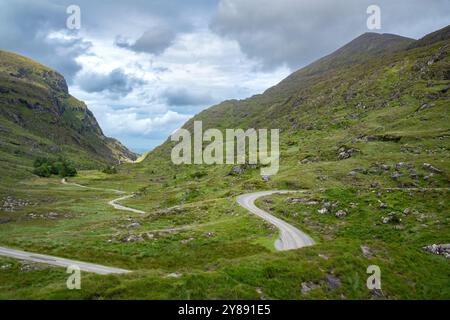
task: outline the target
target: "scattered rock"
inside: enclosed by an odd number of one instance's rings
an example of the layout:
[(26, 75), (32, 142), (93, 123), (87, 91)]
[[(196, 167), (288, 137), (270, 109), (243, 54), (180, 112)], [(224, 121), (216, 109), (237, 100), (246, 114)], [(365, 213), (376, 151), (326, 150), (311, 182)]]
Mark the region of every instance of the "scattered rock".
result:
[(269, 182), (270, 180), (270, 176), (266, 175), (264, 175), (263, 174), (262, 179), (264, 182)]
[(318, 256), (323, 259), (325, 260), (329, 260), (329, 257), (328, 256), (323, 254), (319, 254)]
[(173, 206), (175, 207), (160, 210), (157, 212), (159, 215), (163, 215), (176, 214), (182, 212), (184, 210), (182, 206)]
[(372, 291), (372, 295), (371, 299), (376, 300), (380, 299), (384, 299), (386, 298), (382, 290), (380, 289), (373, 289)]
[(176, 273), (171, 273), (165, 276), (168, 278), (179, 278), (183, 275), (181, 273), (175, 272)]
[(228, 174), (229, 176), (234, 175), (241, 175), (243, 173), (243, 169), (239, 166), (233, 166), (231, 170)]
[(214, 233), (210, 232), (207, 232), (206, 235), (209, 239), (210, 238), (214, 236)]
[(141, 225), (138, 223), (133, 223), (126, 226), (127, 229), (132, 229), (139, 228)]
[(47, 269), (52, 267), (52, 266), (44, 264), (37, 263), (28, 261), (21, 261), (22, 266), (19, 269), (20, 272), (24, 272), (36, 270), (42, 270)]
[(373, 255), (369, 247), (364, 245), (361, 245), (362, 255), (367, 258), (372, 256)]
[(316, 199), (309, 199), (304, 197), (300, 197), (298, 198), (290, 198), (286, 199), (286, 202), (291, 204), (300, 203), (310, 203), (312, 200), (314, 203), (318, 203)]
[(307, 296), (311, 290), (312, 290), (316, 289), (320, 287), (320, 285), (309, 281), (307, 282), (302, 282), (301, 285), (302, 288), (301, 289), (302, 295)]
[(439, 169), (434, 167), (430, 164), (428, 163), (424, 163), (422, 167), (423, 169), (433, 173), (440, 174), (443, 172)]
[(195, 239), (191, 237), (191, 238), (181, 240), (182, 245), (183, 244), (186, 244), (194, 240), (195, 240)]
[(397, 213), (393, 212), (392, 212), (385, 216), (381, 217), (383, 224), (394, 223), (400, 223), (402, 220), (398, 217)]
[(424, 213), (420, 213), (420, 216), (416, 219), (418, 222), (422, 222), (428, 218), (428, 217), (429, 216)]
[(59, 217), (59, 214), (54, 212), (51, 212), (47, 214), (48, 219), (55, 219)]
[(351, 148), (341, 147), (338, 151), (338, 156), (339, 160), (342, 160), (350, 158), (354, 153), (360, 152), (360, 150), (356, 148)]
[(4, 202), (0, 205), (0, 209), (6, 212), (13, 212), (18, 208), (25, 207), (32, 204), (30, 201), (26, 200), (19, 199), (15, 199), (10, 196), (7, 196), (6, 198), (2, 200)]
[(6, 270), (11, 268), (12, 266), (12, 264), (4, 264), (6, 265), (1, 265), (0, 268), (0, 270)]
[(392, 174), (391, 177), (393, 180), (399, 180), (397, 179), (401, 177), (404, 175), (400, 174), (402, 173), (396, 172)]
[(53, 212), (48, 212), (50, 213), (41, 214), (33, 213), (29, 213), (27, 216), (28, 218), (33, 220), (35, 219), (54, 220), (55, 220), (61, 217), (62, 216), (66, 218), (68, 218), (72, 217), (72, 214), (69, 213), (61, 214)]
[(139, 242), (144, 241), (143, 237), (141, 235), (137, 235), (131, 234), (126, 237), (124, 241), (128, 243), (135, 242)]
[(335, 216), (339, 218), (347, 216), (347, 212), (343, 210), (340, 210), (336, 212), (335, 215)]
[(387, 204), (382, 202), (378, 200), (380, 204), (379, 207), (380, 209), (384, 209), (388, 208), (388, 205)]
[(435, 104), (431, 104), (425, 103), (421, 105), (416, 111), (417, 112), (419, 112), (427, 110), (435, 106), (433, 105)]
[(319, 214), (327, 214), (328, 213), (328, 209), (325, 207), (322, 208), (317, 211)]
[(405, 216), (410, 214), (411, 212), (412, 211), (408, 208), (405, 208), (403, 212), (403, 213)]
[(434, 244), (423, 247), (423, 249), (426, 251), (436, 255), (442, 255), (448, 259), (450, 259), (450, 244)]
[(326, 281), (326, 283), (329, 289), (333, 291), (341, 287), (341, 283), (340, 279), (331, 274), (327, 274), (325, 279)]
[(402, 162), (400, 162), (395, 165), (396, 170), (400, 170), (404, 168), (413, 168), (413, 165), (412, 165), (408, 163)]

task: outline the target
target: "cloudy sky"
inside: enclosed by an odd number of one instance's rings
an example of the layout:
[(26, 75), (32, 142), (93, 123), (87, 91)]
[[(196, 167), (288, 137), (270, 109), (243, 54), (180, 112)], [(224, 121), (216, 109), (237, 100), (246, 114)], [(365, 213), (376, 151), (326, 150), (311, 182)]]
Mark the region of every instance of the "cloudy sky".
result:
[[(71, 94), (86, 102), (95, 115), (106, 134), (119, 139), (134, 151), (143, 152), (153, 148), (165, 140), (167, 136), (193, 115), (210, 106), (226, 99), (241, 99), (263, 91), (299, 68), (334, 50), (368, 30), (366, 25), (368, 5), (375, 4), (381, 8), (381, 29), (376, 32), (391, 33), (416, 38), (448, 25), (450, 20), (449, 0), (333, 0), (131, 0), (125, 1), (59, 0), (0, 0), (0, 48), (25, 55), (53, 68), (63, 74), (68, 81)], [(66, 28), (67, 7), (74, 4), (81, 8), (81, 29), (71, 30)]]

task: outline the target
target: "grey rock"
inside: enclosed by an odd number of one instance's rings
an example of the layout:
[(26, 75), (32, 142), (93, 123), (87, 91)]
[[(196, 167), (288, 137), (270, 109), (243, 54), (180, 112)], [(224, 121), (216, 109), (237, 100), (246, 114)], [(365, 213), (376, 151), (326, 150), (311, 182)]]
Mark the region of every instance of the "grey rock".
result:
[(341, 283), (340, 279), (331, 274), (327, 274), (325, 279), (326, 281), (326, 283), (329, 289), (333, 291), (341, 287)]
[(133, 223), (126, 226), (127, 229), (132, 229), (139, 228), (141, 225), (138, 223)]
[(361, 245), (362, 255), (367, 258), (367, 257), (371, 257), (372, 255), (372, 253), (369, 247), (364, 245)]
[(434, 244), (423, 247), (423, 249), (426, 251), (436, 255), (441, 255), (448, 259), (450, 259), (450, 244)]
[(168, 278), (179, 278), (183, 275), (180, 273), (174, 272), (176, 273), (171, 273), (165, 276)]
[(335, 216), (339, 218), (347, 216), (347, 212), (343, 210), (340, 210), (336, 212), (335, 215)]
[(423, 169), (433, 173), (440, 174), (443, 172), (441, 170), (437, 168), (432, 166), (432, 165), (428, 163), (424, 163), (422, 166)]
[(404, 175), (400, 174), (402, 173), (396, 172), (395, 173), (391, 175), (391, 178), (395, 180), (396, 180)]
[(141, 235), (137, 235), (131, 234), (132, 235), (128, 235), (125, 239), (125, 242), (131, 243), (132, 242), (140, 242), (144, 240), (142, 236)]
[(328, 213), (328, 209), (325, 207), (322, 208), (317, 211), (319, 214), (327, 214)]
[(302, 288), (301, 289), (302, 295), (307, 296), (311, 290), (317, 289), (321, 286), (317, 284), (309, 281), (306, 282), (302, 282), (301, 285)]
[(233, 166), (231, 170), (228, 175), (241, 175), (243, 173), (243, 169), (239, 166)]

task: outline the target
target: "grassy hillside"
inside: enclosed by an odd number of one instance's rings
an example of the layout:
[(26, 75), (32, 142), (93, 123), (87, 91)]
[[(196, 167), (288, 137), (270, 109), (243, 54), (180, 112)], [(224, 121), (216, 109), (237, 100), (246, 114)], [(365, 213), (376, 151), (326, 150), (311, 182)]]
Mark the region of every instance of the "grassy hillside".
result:
[[(260, 177), (260, 169), (242, 165), (239, 173), (232, 173), (232, 166), (173, 165), (170, 160), (172, 143), (167, 142), (150, 153), (143, 162), (119, 166), (117, 174), (109, 175), (94, 170), (82, 172), (73, 182), (97, 188), (114, 188), (137, 194), (121, 203), (147, 213), (137, 214), (113, 210), (107, 203), (118, 195), (60, 184), (56, 178), (24, 180), (12, 191), (3, 191), (3, 196), (27, 201), (25, 205), (16, 205), (13, 212), (0, 210), (0, 245), (24, 249), (137, 270), (129, 275), (104, 277), (83, 274), (82, 290), (74, 292), (66, 290), (64, 270), (37, 265), (28, 268), (24, 262), (0, 258), (0, 298), (73, 298), (96, 299), (126, 298), (177, 299), (450, 299), (448, 258), (426, 252), (422, 247), (433, 244), (450, 243), (449, 150), (449, 128), (450, 48), (447, 28), (418, 41), (390, 35), (363, 35), (336, 52), (297, 72), (264, 93), (241, 101), (227, 101), (202, 112), (186, 124), (185, 128), (191, 129), (194, 120), (203, 120), (204, 128), (281, 128), (281, 171), (267, 182)], [(271, 189), (304, 190), (296, 194), (273, 196), (258, 200), (258, 206), (307, 232), (317, 242), (314, 246), (286, 252), (274, 251), (277, 230), (236, 205), (236, 196), (243, 193)], [(368, 265), (378, 265), (381, 269), (382, 291), (369, 291), (366, 286)], [(345, 216), (335, 215), (340, 209), (346, 212)], [(48, 212), (58, 213), (57, 217), (49, 218)], [(130, 223), (139, 223), (136, 228), (129, 228)]]
[(104, 136), (95, 118), (84, 103), (69, 95), (67, 85), (63, 77), (54, 71), (27, 58), (0, 50), (0, 158), (2, 162), (2, 173), (9, 175), (26, 174), (24, 168), (29, 167), (32, 160), (38, 157), (61, 155), (69, 158), (82, 168), (93, 168), (101, 164), (112, 163), (127, 159), (134, 160), (136, 156), (115, 140)]

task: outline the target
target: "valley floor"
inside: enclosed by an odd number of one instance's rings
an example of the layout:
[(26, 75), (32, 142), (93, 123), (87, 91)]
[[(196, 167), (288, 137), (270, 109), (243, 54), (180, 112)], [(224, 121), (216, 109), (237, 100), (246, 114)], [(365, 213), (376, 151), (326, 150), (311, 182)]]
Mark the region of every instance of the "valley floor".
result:
[[(448, 284), (449, 260), (442, 256), (432, 254), (422, 249), (425, 245), (450, 242), (448, 189), (444, 187), (403, 189), (343, 188), (310, 189), (302, 193), (268, 195), (255, 201), (258, 207), (304, 231), (314, 239), (315, 245), (295, 250), (276, 251), (274, 244), (279, 235), (276, 228), (238, 205), (235, 196), (246, 192), (238, 187), (230, 193), (211, 189), (189, 198), (177, 183), (146, 188), (148, 177), (136, 174), (132, 178), (124, 178), (126, 174), (113, 177), (94, 171), (85, 171), (71, 181), (91, 188), (62, 183), (58, 178), (23, 180), (15, 190), (2, 189), (3, 207), (0, 217), (0, 245), (7, 247), (132, 270), (129, 274), (98, 275), (82, 272), (81, 290), (67, 290), (66, 285), (67, 275), (65, 269), (29, 261), (0, 257), (0, 299), (261, 299), (369, 299), (374, 298), (401, 299), (450, 299), (450, 288)], [(378, 265), (381, 270), (382, 291), (369, 290), (366, 286), (368, 265)], [(136, 197), (121, 200), (119, 204), (140, 210), (135, 212), (115, 210), (107, 203), (118, 197), (117, 191), (101, 189), (117, 189), (129, 193), (136, 192)], [(336, 217), (338, 210), (345, 211), (345, 216)], [(330, 213), (317, 213), (327, 207)]]

